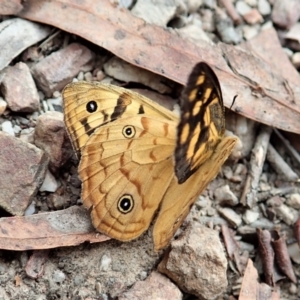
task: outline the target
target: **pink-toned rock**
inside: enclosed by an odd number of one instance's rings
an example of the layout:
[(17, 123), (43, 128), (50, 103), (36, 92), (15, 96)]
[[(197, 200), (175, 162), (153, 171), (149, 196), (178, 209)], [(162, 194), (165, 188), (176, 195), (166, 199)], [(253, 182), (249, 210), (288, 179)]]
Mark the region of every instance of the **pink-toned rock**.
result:
[(159, 271), (165, 274), (175, 282), (179, 288), (188, 293), (193, 294), (202, 299), (215, 299), (218, 295), (222, 295), (225, 291), (227, 286), (227, 277), (226, 273), (227, 267), (227, 262), (224, 250), (219, 238), (218, 232), (193, 222), (187, 228), (179, 238), (171, 243), (171, 248), (170, 252), (166, 254), (164, 258), (158, 267)]
[(38, 117), (35, 129), (34, 138), (34, 142), (36, 146), (44, 150), (48, 155), (50, 159), (49, 167), (51, 171), (55, 173), (72, 155), (73, 153), (72, 147), (67, 133), (65, 129), (65, 125), (63, 119), (63, 114), (59, 112), (53, 111), (49, 111), (44, 114)]
[(262, 16), (257, 9), (252, 9), (247, 13), (243, 15), (243, 17), (247, 23), (252, 25), (261, 23), (262, 21), (263, 23), (263, 18)]
[(164, 299), (181, 300), (182, 298), (182, 293), (168, 278), (161, 274), (157, 272), (152, 272), (148, 278), (144, 281), (140, 281), (136, 282), (132, 288), (128, 291), (122, 294), (117, 298), (120, 300), (151, 300), (155, 299), (156, 300), (166, 300)]
[(32, 201), (39, 187), (43, 181), (44, 177), (49, 161), (44, 152), (33, 145), (24, 142), (19, 139), (6, 134), (0, 131), (0, 189), (1, 193), (0, 202), (1, 207), (13, 215), (23, 215), (25, 210)]
[(38, 111), (40, 108), (39, 96), (33, 79), (29, 69), (27, 65), (22, 62), (19, 62), (13, 66), (6, 69), (1, 85), (1, 90), (4, 97), (7, 103), (9, 108), (13, 111), (18, 112), (31, 112)]
[(286, 29), (288, 29), (295, 24), (298, 20), (300, 16), (300, 1), (298, 0), (275, 0), (274, 3), (272, 12), (271, 17), (273, 22), (280, 27)]
[(81, 71), (87, 72), (91, 70), (93, 65), (94, 58), (94, 54), (85, 46), (75, 43), (69, 45), (65, 48), (53, 53), (35, 65), (32, 71), (39, 88), (44, 91), (47, 96), (50, 97), (54, 91), (58, 91), (62, 90), (67, 83), (71, 82), (74, 77)]

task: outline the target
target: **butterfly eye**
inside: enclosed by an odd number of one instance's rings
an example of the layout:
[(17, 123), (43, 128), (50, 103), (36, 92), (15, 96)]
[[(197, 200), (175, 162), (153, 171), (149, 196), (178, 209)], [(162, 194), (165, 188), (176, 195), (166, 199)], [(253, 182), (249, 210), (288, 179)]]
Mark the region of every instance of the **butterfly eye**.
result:
[(134, 137), (136, 132), (135, 133), (135, 129), (134, 126), (125, 126), (123, 129), (123, 133), (124, 137), (128, 138), (132, 138)]
[(90, 113), (92, 113), (96, 111), (98, 106), (97, 107), (97, 103), (96, 102), (92, 100), (93, 101), (89, 101), (86, 106), (86, 110)]
[(121, 213), (126, 214), (133, 210), (134, 205), (134, 201), (131, 195), (126, 194), (121, 197), (118, 202), (118, 209)]

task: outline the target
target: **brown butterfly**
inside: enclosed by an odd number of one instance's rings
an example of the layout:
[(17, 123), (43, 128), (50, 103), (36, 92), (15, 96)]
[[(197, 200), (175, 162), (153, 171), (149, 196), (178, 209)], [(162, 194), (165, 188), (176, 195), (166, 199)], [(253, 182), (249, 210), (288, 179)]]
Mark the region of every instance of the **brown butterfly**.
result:
[(128, 241), (136, 238), (146, 231), (155, 217), (153, 232), (154, 249), (158, 250), (165, 247), (185, 218), (194, 202), (207, 185), (217, 174), (220, 168), (231, 152), (237, 139), (233, 137), (224, 137), (225, 128), (224, 109), (220, 86), (214, 71), (205, 63), (201, 62), (195, 66), (189, 78), (188, 83), (182, 94), (181, 117), (179, 118), (173, 113), (149, 99), (131, 91), (116, 86), (97, 83), (78, 82), (67, 85), (63, 92), (65, 123), (76, 152), (80, 157), (79, 174), (82, 181), (82, 198), (85, 206), (90, 209), (93, 224), (97, 230), (121, 241)]

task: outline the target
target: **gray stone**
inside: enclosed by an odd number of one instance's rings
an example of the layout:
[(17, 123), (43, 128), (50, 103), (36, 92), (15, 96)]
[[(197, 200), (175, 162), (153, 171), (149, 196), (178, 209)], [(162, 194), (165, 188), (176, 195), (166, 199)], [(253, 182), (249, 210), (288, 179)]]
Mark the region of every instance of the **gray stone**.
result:
[(271, 12), (271, 7), (268, 1), (266, 0), (258, 0), (258, 8), (259, 12), (263, 15), (269, 15)]
[(183, 296), (182, 295), (181, 291), (177, 288), (175, 284), (171, 282), (168, 278), (163, 275), (159, 273), (154, 271), (150, 275), (145, 281), (140, 281), (136, 282), (130, 290), (122, 294), (117, 298), (120, 300), (141, 300), (139, 299), (148, 300), (153, 300), (151, 299), (160, 300), (170, 299), (175, 300), (181, 300)]
[(218, 211), (229, 223), (235, 227), (237, 227), (241, 225), (242, 221), (242, 219), (240, 215), (236, 213), (235, 212), (235, 211), (230, 208), (224, 207), (226, 208), (219, 208)]
[(234, 206), (238, 204), (239, 202), (238, 198), (235, 195), (230, 189), (229, 185), (225, 185), (216, 189), (214, 192), (215, 199), (221, 204), (223, 205), (228, 204), (226, 205)]
[(288, 29), (292, 27), (299, 19), (300, 15), (300, 1), (298, 0), (275, 0), (274, 3), (271, 18), (274, 23), (282, 28)]
[(34, 138), (34, 142), (36, 146), (42, 149), (49, 155), (50, 160), (49, 169), (54, 173), (72, 156), (73, 150), (71, 145), (70, 140), (66, 131), (62, 113), (53, 111), (48, 111), (48, 112), (38, 117), (35, 129)]
[(12, 122), (8, 120), (4, 121), (1, 125), (2, 131), (12, 136), (15, 136), (15, 133), (13, 127)]
[(43, 180), (46, 172), (49, 160), (48, 159), (44, 152), (33, 145), (24, 142), (19, 139), (15, 138), (4, 133), (0, 132), (0, 187), (1, 193), (0, 206), (9, 212), (14, 215), (22, 215), (35, 196), (37, 191)]
[(18, 112), (32, 112), (40, 110), (39, 97), (38, 92), (28, 66), (24, 62), (20, 62), (15, 65), (9, 67), (5, 70), (5, 74), (1, 83), (1, 90), (9, 108), (13, 111)]
[(53, 92), (62, 90), (67, 83), (71, 82), (74, 77), (81, 71), (90, 71), (92, 68), (94, 59), (94, 55), (89, 49), (82, 45), (75, 43), (73, 43), (58, 51), (51, 54), (36, 64), (32, 70), (32, 73), (40, 89), (49, 97), (53, 94)]
[(223, 295), (227, 286), (227, 278), (226, 274), (227, 266), (227, 261), (223, 246), (220, 241), (218, 232), (203, 226), (193, 221), (187, 228), (178, 238), (172, 242), (170, 252), (166, 253), (165, 257), (159, 265), (158, 270), (169, 277), (185, 292), (195, 295), (201, 299), (214, 299), (219, 295)]

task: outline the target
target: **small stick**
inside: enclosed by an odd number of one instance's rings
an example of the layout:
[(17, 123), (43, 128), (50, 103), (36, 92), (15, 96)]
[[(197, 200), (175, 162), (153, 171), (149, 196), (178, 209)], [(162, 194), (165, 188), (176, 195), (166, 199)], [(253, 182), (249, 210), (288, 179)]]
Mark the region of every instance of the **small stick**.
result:
[(300, 193), (300, 189), (294, 186), (283, 186), (285, 187), (275, 188), (274, 188), (269, 191), (257, 193), (257, 201), (260, 202), (268, 199), (269, 197), (270, 199), (270, 194), (273, 196), (277, 195), (281, 195), (283, 196), (289, 194), (296, 193)]
[(258, 135), (251, 155), (249, 172), (247, 177), (245, 186), (242, 194), (240, 202), (245, 206), (252, 208), (256, 201), (256, 195), (258, 187), (260, 177), (266, 156), (268, 146), (271, 133), (272, 133), (272, 128), (265, 125), (261, 125), (260, 131)]
[(273, 146), (269, 144), (266, 157), (271, 166), (276, 172), (278, 174), (288, 181), (296, 181), (298, 178), (298, 176), (291, 168), (283, 159)]
[(221, 0), (222, 3), (226, 10), (228, 14), (231, 18), (233, 21), (235, 25), (239, 25), (242, 21), (241, 17), (240, 16), (237, 12), (234, 6), (232, 1), (230, 0)]
[(280, 133), (278, 129), (274, 129), (275, 134), (277, 135), (282, 142), (283, 144), (286, 148), (288, 152), (297, 162), (300, 166), (300, 155), (297, 150), (293, 147), (287, 139)]

